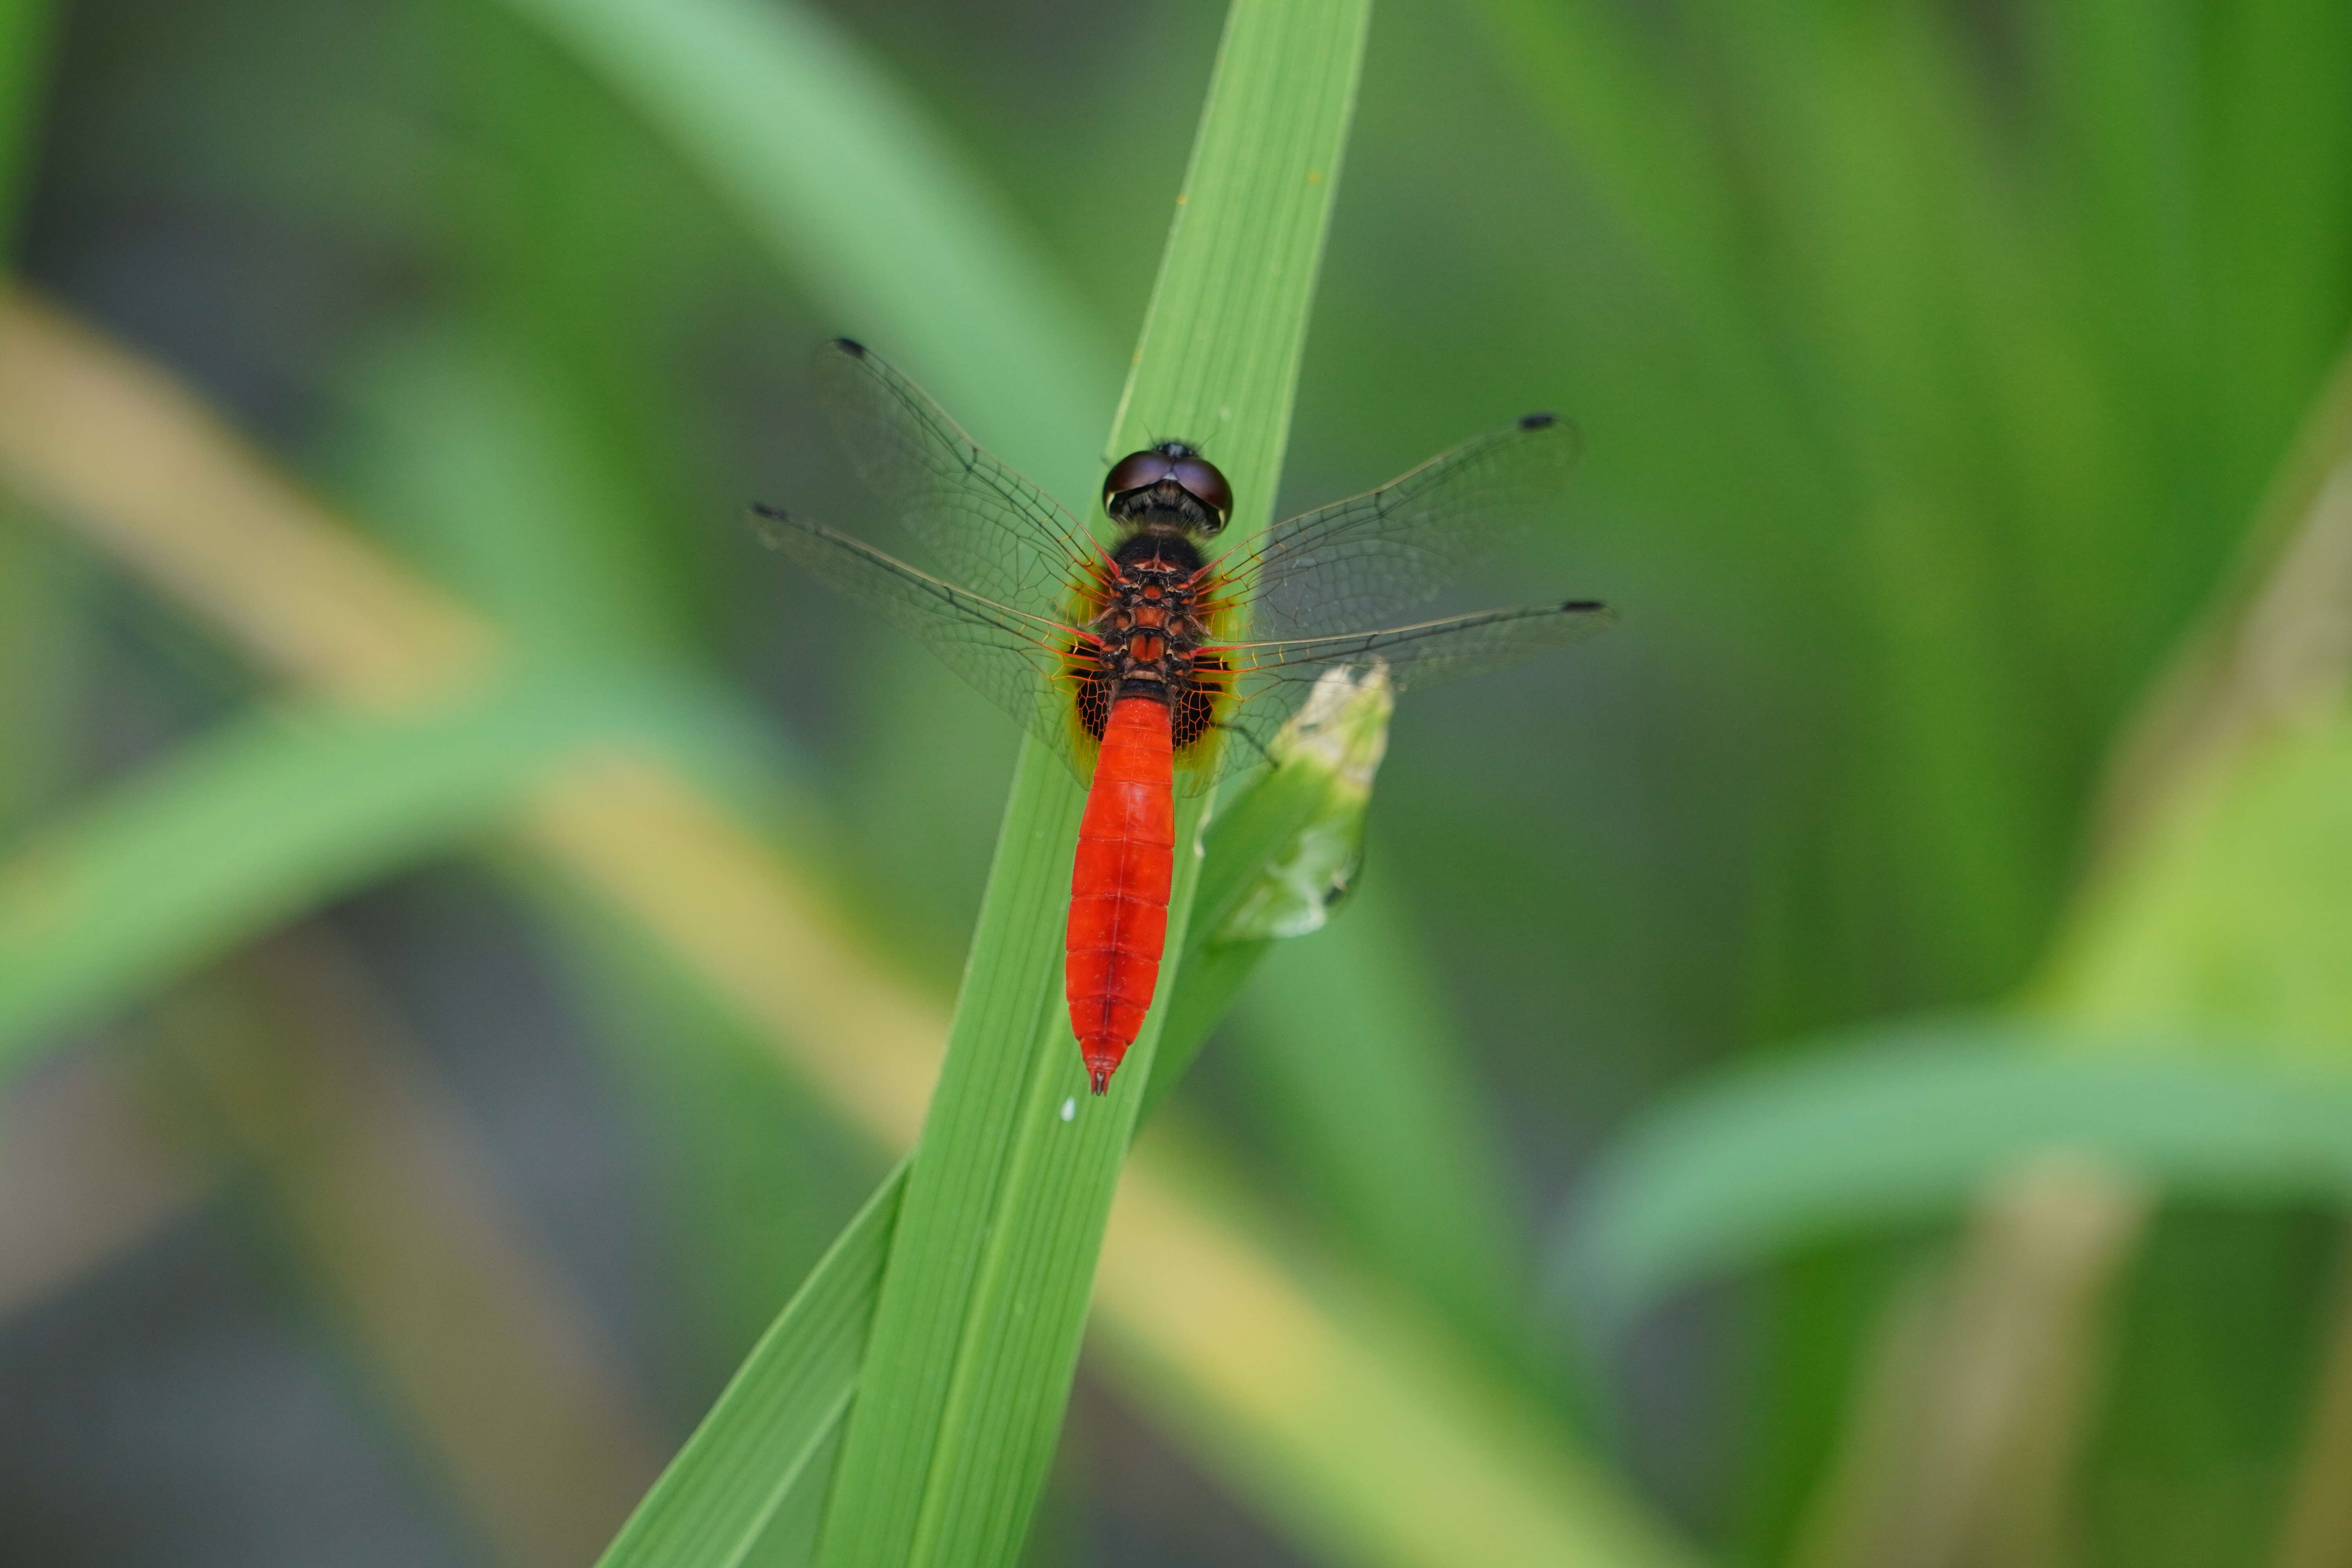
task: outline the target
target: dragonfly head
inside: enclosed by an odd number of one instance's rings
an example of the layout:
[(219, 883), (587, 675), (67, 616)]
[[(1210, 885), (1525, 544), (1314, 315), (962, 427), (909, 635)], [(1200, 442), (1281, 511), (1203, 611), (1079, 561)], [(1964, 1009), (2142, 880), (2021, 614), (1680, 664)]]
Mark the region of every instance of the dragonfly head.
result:
[(1230, 486), (1223, 475), (1189, 443), (1170, 440), (1128, 455), (1112, 467), (1103, 485), (1103, 504), (1115, 521), (1134, 527), (1171, 527), (1184, 532), (1207, 536), (1223, 530), (1234, 504)]

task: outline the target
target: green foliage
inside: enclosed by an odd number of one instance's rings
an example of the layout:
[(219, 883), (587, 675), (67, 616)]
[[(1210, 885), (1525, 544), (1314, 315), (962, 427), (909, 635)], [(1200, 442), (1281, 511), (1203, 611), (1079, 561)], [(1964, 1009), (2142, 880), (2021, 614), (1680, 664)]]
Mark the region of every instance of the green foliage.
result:
[(2056, 1149), (2095, 1157), (2171, 1196), (2223, 1205), (2342, 1204), (2352, 1192), (2352, 1086), (2314, 1074), (2219, 1066), (2191, 1038), (2070, 1037), (2047, 1027), (1958, 1021), (1842, 1039), (1799, 1059), (1715, 1080), (1650, 1112), (1587, 1179), (1578, 1210), (1560, 1237), (1559, 1274), (1604, 1329), (1618, 1332), (1671, 1291), (1743, 1266), (1873, 1231), (1915, 1231), (1957, 1217), (1982, 1190), (2028, 1157)]
[(1111, 355), (1099, 335), (1073, 308), (1047, 266), (966, 171), (922, 110), (814, 9), (719, 0), (649, 6), (635, 0), (509, 0), (513, 9), (547, 28), (648, 119), (824, 308), (887, 351), (1004, 455), (1058, 493), (1084, 495), (1094, 480), (1070, 442), (1099, 421)]
[(501, 684), (474, 700), (413, 718), (362, 719), (340, 710), (260, 715), (211, 736), (51, 829), (12, 865), (0, 889), (0, 1061), (16, 1068), (31, 1049), (138, 998), (159, 983), (229, 952), (299, 911), (487, 834), (508, 819), (556, 761), (590, 739), (685, 740), (692, 752), (719, 726), (695, 735), (699, 694), (672, 685), (583, 670), (565, 679)]
[(0, 9), (0, 218), (5, 218), (13, 237), (19, 193), (27, 160), (23, 156), (28, 129), (36, 123), (53, 19), (52, 9), (46, 0), (11, 0)]
[[(825, 1250), (885, 1154), (808, 1192), (772, 1191), (804, 1150), (734, 1103), (704, 1054), (769, 1075), (740, 1018), (639, 931), (534, 878), (525, 917), (557, 934), (574, 1005), (674, 1119), (663, 1148), (683, 1299), (731, 1303), (680, 1358), (739, 1373), (608, 1562), (1010, 1561), (1050, 1461), (1104, 1217), (1134, 1119), (1174, 1098), (1211, 1205), (1325, 1289), (1387, 1408), (1255, 1408), (1120, 1344), (1104, 1364), (1193, 1463), (1334, 1562), (1460, 1561), (1545, 1541), (1599, 1564), (1673, 1557), (1608, 1475), (1621, 1460), (1708, 1544), (1756, 1563), (1789, 1562), (1866, 1392), (1889, 1279), (1969, 1224), (1985, 1183), (2053, 1144), (2141, 1175), (2170, 1205), (2115, 1287), (2079, 1453), (2054, 1481), (2090, 1562), (2261, 1563), (2292, 1507), (2343, 1206), (2351, 799), (2339, 654), (2340, 552), (2302, 565), (2301, 689), (2218, 750), (2113, 766), (2200, 614), (2225, 641), (2343, 460), (2341, 442), (2282, 467), (2352, 316), (2352, 12), (2339, 2), (1625, 7), (1608, 0), (1400, 0), (1382, 6), (1324, 265), (1360, 8), (1244, 4), (1110, 446), (1202, 435), (1242, 487), (1245, 525), (1347, 492), (1496, 418), (1539, 405), (1575, 416), (1592, 456), (1563, 525), (1501, 564), (1494, 597), (1592, 594), (1620, 605), (1625, 627), (1585, 658), (1408, 699), (1373, 815), (1359, 907), (1279, 951), (1217, 936), (1251, 880), (1326, 805), (1319, 785), (1277, 773), (1212, 821), (1162, 1022), (1106, 1100), (1086, 1095), (1064, 1034), (1058, 942), (1077, 785), (1029, 753), (982, 900), (1002, 722), (919, 659), (756, 564), (734, 524), (751, 497), (829, 489), (793, 368), (835, 331), (869, 338), (999, 452), (1072, 500), (1091, 494), (1118, 342), (1132, 325), (1215, 46), (1214, 15), (1188, 7), (1004, 9), (724, 0), (445, 0), (396, 10), (396, 48), (331, 45), (294, 0), (191, 7), (124, 26), (92, 0), (94, 46), (47, 59), (47, 7), (0, 6), (0, 130), (56, 149), (37, 222), (140, 199), (318, 238), (398, 279), (342, 354), (304, 350), (292, 463), (494, 625), (509, 657), (478, 686), (399, 714), (310, 702), (239, 714), (158, 757), (153, 736), (208, 719), (169, 669), (193, 645), (146, 603), (115, 591), (113, 561), (3, 534), (0, 814), (40, 820), (0, 869), (0, 1060), (15, 1069), (273, 927), (408, 868), (486, 847), (512, 868), (504, 834), (568, 758), (620, 746), (673, 762), (817, 867), (817, 898), (873, 939), (916, 994), (946, 996), (979, 903), (956, 1039), (925, 1145)], [(1558, 1436), (1603, 1389), (1569, 1387), (1557, 1371), (1570, 1338), (1643, 1321), (1630, 1419), (1586, 1461)], [(1395, 1516), (1414, 1476), (1501, 1486), (1503, 1532), (1416, 1535)], [(1560, 1299), (1590, 1317), (1532, 1334), (1529, 1215), (1570, 1187)], [(1120, 1459), (1068, 1454), (1065, 1513), (1129, 1507)], [(1710, 1280), (1761, 1277), (1726, 1328), (1652, 1310)], [(98, 310), (124, 299), (75, 268), (45, 281)], [(772, 1075), (796, 1116), (831, 1114), (806, 1082)], [(824, 1255), (768, 1333), (783, 1277)]]
[(1407, 915), (1375, 875), (1325, 933), (1282, 946), (1242, 1009), (1236, 1030), (1270, 1127), (1337, 1226), (1390, 1278), (1408, 1283), (1475, 1341), (1501, 1349), (1506, 1364), (1535, 1370), (1544, 1359), (1530, 1352), (1527, 1285), (1516, 1249), (1517, 1200), (1498, 1149), (1480, 1116), (1475, 1080), (1413, 952)]
[(2352, 879), (2352, 722), (2335, 713), (2263, 742), (2181, 820), (2168, 823), (2125, 871), (2046, 986), (2070, 1015), (2121, 1031), (2152, 1026), (2200, 1030), (2221, 1041), (2214, 1049), (2263, 1061), (2282, 1058), (2341, 1068), (2352, 1058), (2352, 977), (2346, 973), (2341, 922), (2345, 890)]

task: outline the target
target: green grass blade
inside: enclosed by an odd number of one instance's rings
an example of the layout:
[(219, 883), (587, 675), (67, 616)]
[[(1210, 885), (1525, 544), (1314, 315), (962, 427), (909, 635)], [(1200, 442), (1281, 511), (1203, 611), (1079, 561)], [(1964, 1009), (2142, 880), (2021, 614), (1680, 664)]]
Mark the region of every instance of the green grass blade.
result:
[(1736, 1266), (1757, 1263), (1812, 1243), (1953, 1218), (2011, 1162), (2056, 1147), (2098, 1154), (2169, 1191), (2234, 1201), (2342, 1200), (2352, 1194), (2352, 1087), (2304, 1073), (2202, 1059), (2181, 1036), (2142, 1035), (2135, 1050), (2081, 1054), (2056, 1029), (1990, 1022), (1958, 1022), (1857, 1037), (1834, 1053), (1720, 1079), (1645, 1115), (1591, 1174), (1561, 1232), (1556, 1259), (1560, 1279), (1607, 1331), (1620, 1330), (1669, 1290)]
[[(943, 1071), (908, 1184), (859, 1400), (845, 1442), (818, 1561), (830, 1563), (1007, 1563), (1017, 1552), (1058, 1431), (1110, 1196), (1151, 1061), (1166, 992), (1108, 1097), (1090, 1103), (1062, 1011), (1059, 941), (1080, 791), (1060, 764), (1034, 744), (1024, 747)], [(1236, 495), (1235, 525), (1246, 535), (1269, 515), (1368, 14), (1361, 4), (1269, 5), (1244, 0), (1232, 10), (1186, 184), (1111, 446), (1176, 431), (1213, 444)], [(1181, 942), (1198, 858), (1180, 853), (1171, 928)], [(1180, 844), (1198, 828), (1197, 806), (1180, 814)]]

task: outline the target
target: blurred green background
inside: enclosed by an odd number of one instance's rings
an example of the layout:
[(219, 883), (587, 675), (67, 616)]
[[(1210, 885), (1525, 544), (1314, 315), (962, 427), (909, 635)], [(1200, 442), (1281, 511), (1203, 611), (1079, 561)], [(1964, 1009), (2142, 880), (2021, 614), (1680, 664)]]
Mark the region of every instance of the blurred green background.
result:
[[(1549, 1411), (1698, 1559), (1759, 1564), (2352, 1563), (2352, 1343), (2337, 1281), (2352, 1158), (2352, 749), (2339, 733), (2352, 549), (2352, 403), (2329, 379), (2352, 317), (2352, 5), (2084, 0), (1388, 0), (1378, 12), (1284, 480), (1285, 510), (1353, 491), (1530, 406), (1576, 417), (1591, 457), (1557, 522), (1464, 588), (1471, 601), (1603, 597), (1623, 626), (1571, 654), (1400, 707), (1353, 907), (1271, 958), (1171, 1109), (1286, 1247), (1361, 1277)], [(28, 285), (181, 377), (319, 497), (499, 629), (540, 714), (623, 697), (698, 758), (706, 787), (799, 858), (832, 918), (935, 1007), (951, 999), (1015, 750), (1012, 727), (921, 653), (761, 555), (739, 521), (753, 497), (869, 521), (801, 374), (822, 337), (867, 337), (1014, 461), (1081, 500), (1119, 370), (1150, 283), (1221, 21), (1212, 5), (695, 0), (803, 63), (771, 84), (660, 51), (662, 5), (543, 0), (79, 0), (12, 5), (16, 258)], [(10, 831), (0, 1017), (14, 1077), (0, 1131), (0, 1558), (52, 1564), (584, 1562), (885, 1168), (884, 1156), (635, 934), (473, 815), (410, 805), (310, 843), (242, 784), (289, 700), (197, 611), (163, 596), (16, 458), (0, 535), (0, 815)], [(1227, 1486), (1218, 1459), (1087, 1371), (1029, 1554), (1041, 1564), (1291, 1563), (1329, 1553)], [(885, 274), (768, 165), (841, 165), (817, 80), (866, 104), (943, 174), (940, 191), (851, 184), (887, 244), (986, 230), (1006, 314)], [(396, 738), (362, 776), (273, 774), (298, 803), (524, 742), (504, 722)], [(84, 952), (25, 917), (58, 856), (131, 857)], [(604, 1435), (517, 1468), (466, 1446), (472, 1399)], [(173, 833), (221, 861), (276, 859), (270, 897), (173, 890)], [(489, 1321), (544, 1349), (551, 1384), (467, 1337)], [(178, 934), (110, 958), (105, 934), (152, 918)]]

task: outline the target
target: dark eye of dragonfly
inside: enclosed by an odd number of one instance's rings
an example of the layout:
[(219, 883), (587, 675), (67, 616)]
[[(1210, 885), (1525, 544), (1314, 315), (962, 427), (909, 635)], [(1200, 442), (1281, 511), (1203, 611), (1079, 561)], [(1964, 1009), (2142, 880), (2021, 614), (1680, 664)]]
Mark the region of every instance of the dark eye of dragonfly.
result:
[(1148, 510), (1160, 510), (1163, 504), (1153, 492), (1165, 482), (1198, 504), (1198, 511), (1176, 502), (1182, 526), (1202, 533), (1216, 533), (1226, 523), (1232, 506), (1231, 487), (1220, 471), (1186, 442), (1171, 441), (1129, 455), (1112, 467), (1103, 487), (1103, 503), (1112, 517), (1131, 521)]

